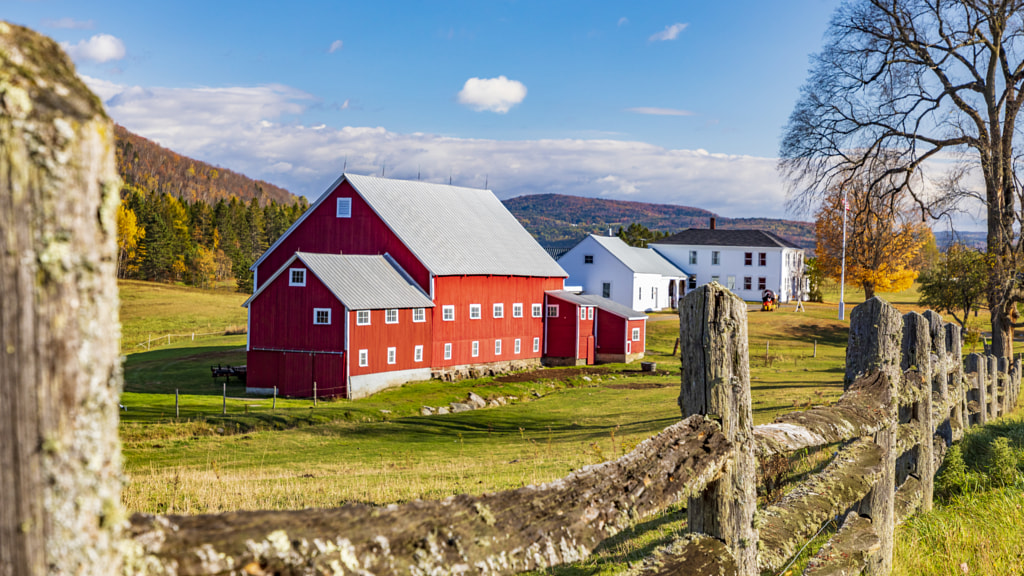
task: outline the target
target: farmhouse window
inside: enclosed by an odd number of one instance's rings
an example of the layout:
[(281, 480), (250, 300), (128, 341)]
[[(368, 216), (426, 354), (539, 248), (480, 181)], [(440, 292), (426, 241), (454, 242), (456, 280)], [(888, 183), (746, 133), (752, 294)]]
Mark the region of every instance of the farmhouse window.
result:
[(331, 325), (331, 309), (327, 308), (314, 308), (314, 324), (319, 325)]
[(540, 351), (540, 338), (538, 337), (534, 337), (533, 342), (533, 352), (536, 353)]
[(758, 265), (762, 267), (767, 265), (766, 258), (766, 253), (762, 252), (758, 254)]
[(471, 354), (474, 358), (479, 356), (479, 342), (477, 341), (473, 341), (472, 343)]
[(521, 353), (521, 340), (517, 338), (517, 339), (514, 340), (514, 354), (518, 355), (519, 354)]
[(442, 307), (442, 321), (454, 321), (455, 317), (455, 309), (454, 305), (446, 305)]
[(762, 290), (761, 291), (765, 290), (767, 286), (765, 277), (759, 277), (758, 280), (758, 290)]
[(414, 308), (413, 311), (413, 322), (420, 323), (425, 322), (425, 308)]
[(718, 251), (712, 251), (711, 258), (711, 264), (714, 265), (719, 265), (720, 263), (720, 252)]
[(543, 307), (542, 304), (534, 303), (531, 309), (532, 317), (537, 318), (543, 317), (542, 316)]
[(606, 282), (602, 284), (602, 297), (606, 298), (610, 298), (611, 288), (611, 283)]
[(469, 316), (470, 314), (470, 319), (481, 319), (481, 304), (471, 304), (470, 309)]
[(559, 305), (548, 305), (547, 310), (547, 316), (550, 318), (557, 317), (559, 314)]
[(711, 277), (711, 281), (713, 282), (720, 283), (720, 276), (716, 275), (714, 275)]
[(493, 318), (504, 318), (504, 309), (503, 304), (499, 303), (495, 303), (493, 306)]
[(747, 266), (752, 266), (753, 260), (753, 253), (751, 252), (746, 252), (744, 255), (744, 265)]
[(423, 345), (417, 345), (414, 349), (414, 362), (423, 362)]
[(358, 363), (360, 367), (368, 367), (368, 350), (364, 349), (360, 349), (358, 353)]
[(728, 276), (727, 277), (727, 287), (730, 291), (735, 289), (736, 282), (736, 278), (734, 275), (730, 275)]
[(396, 362), (397, 354), (396, 347), (389, 347), (387, 350), (387, 364), (395, 364)]
[(696, 289), (697, 285), (697, 281), (696, 276), (690, 276), (688, 285), (688, 289), (691, 290)]
[(632, 341), (639, 341), (640, 339), (640, 328), (633, 328), (632, 331)]
[(351, 218), (352, 198), (338, 198), (336, 202), (336, 216), (339, 218)]
[(594, 308), (589, 306), (587, 314), (587, 319), (589, 320), (593, 320), (594, 314)]
[(306, 270), (302, 268), (291, 268), (289, 271), (289, 286), (306, 286), (306, 280), (305, 276)]
[(450, 343), (445, 343), (444, 348), (444, 359), (449, 361), (452, 357), (452, 344)]
[(750, 277), (744, 277), (743, 282), (743, 289), (746, 290), (751, 290), (752, 288), (752, 278)]
[(592, 255), (585, 255), (584, 258), (584, 263), (587, 264), (593, 264), (594, 262), (594, 256)]
[(385, 324), (396, 324), (399, 322), (398, 309), (387, 309), (386, 311)]
[(495, 342), (495, 355), (501, 355), (502, 351), (502, 342), (500, 339), (496, 339)]
[(692, 249), (689, 253), (689, 264), (694, 265), (698, 264), (698, 260), (697, 251), (693, 250)]
[(360, 326), (370, 325), (371, 321), (370, 310), (359, 310), (356, 314), (356, 324)]
[(638, 300), (642, 300), (642, 287), (638, 287)]
[(523, 315), (523, 305), (520, 303), (514, 303), (513, 305), (512, 314), (514, 318), (521, 318)]

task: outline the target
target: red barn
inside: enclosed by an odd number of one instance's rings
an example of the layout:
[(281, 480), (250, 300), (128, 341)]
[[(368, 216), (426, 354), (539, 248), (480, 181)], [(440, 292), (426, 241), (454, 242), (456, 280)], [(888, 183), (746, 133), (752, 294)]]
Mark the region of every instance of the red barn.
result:
[(646, 315), (606, 298), (563, 290), (546, 292), (546, 306), (545, 363), (549, 365), (579, 365), (609, 362), (630, 362), (643, 358), (645, 350)]
[(618, 362), (627, 363), (644, 358), (646, 337), (646, 315), (614, 301), (594, 295), (582, 295), (581, 298), (597, 307), (595, 332), (596, 336), (595, 355), (597, 362)]
[[(310, 208), (254, 265), (254, 303), (266, 285), (275, 282), (297, 252), (308, 260), (310, 253), (384, 256), (409, 285), (417, 287), (433, 306), (420, 305), (430, 319), (423, 324), (431, 331), (423, 352), (433, 377), (452, 378), (483, 372), (497, 372), (540, 365), (544, 329), (543, 306), (545, 291), (562, 288), (566, 274), (490, 191), (420, 182), (394, 180), (345, 174), (327, 189)], [(273, 304), (249, 309), (250, 334), (248, 379), (250, 388), (266, 388), (267, 383), (293, 374), (284, 357), (267, 358), (256, 348), (262, 324), (273, 324), (275, 345), (286, 346), (278, 339), (303, 340), (303, 320), (286, 313), (297, 304), (268, 298)], [(372, 319), (368, 333), (381, 346), (400, 347), (399, 335), (381, 331), (385, 324)], [(351, 383), (345, 395), (354, 397), (357, 372), (354, 367), (344, 375)], [(365, 367), (375, 374), (388, 367), (371, 364)], [(371, 286), (374, 278), (364, 279)], [(392, 378), (387, 385), (399, 383)]]

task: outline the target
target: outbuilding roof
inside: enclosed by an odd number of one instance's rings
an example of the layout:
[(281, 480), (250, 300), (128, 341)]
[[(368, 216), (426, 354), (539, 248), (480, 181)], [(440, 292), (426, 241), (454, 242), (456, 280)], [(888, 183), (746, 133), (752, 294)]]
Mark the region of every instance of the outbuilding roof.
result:
[(350, 309), (356, 310), (398, 308), (423, 308), (434, 307), (433, 303), (395, 262), (387, 256), (373, 255), (340, 255), (297, 252), (242, 306), (246, 306), (261, 294), (280, 275), (290, 268), (295, 267), (296, 260), (300, 261), (309, 271), (325, 285), (337, 299)]
[(497, 198), (491, 191), (450, 185), (343, 174), (310, 208), (254, 265), (258, 265), (277, 245), (346, 180), (403, 243), (430, 272), (436, 275), (494, 275), (548, 277), (568, 277), (567, 273), (554, 261)]
[(746, 229), (707, 229), (691, 228), (657, 241), (654, 245), (668, 244), (673, 245), (726, 246), (787, 248), (802, 249), (801, 247), (770, 232), (762, 230)]
[(606, 298), (594, 295), (580, 294), (575, 292), (564, 290), (553, 290), (546, 293), (568, 302), (582, 306), (593, 306), (618, 316), (631, 320), (646, 319), (647, 317), (645, 313), (634, 310), (626, 306)]
[(686, 278), (687, 274), (651, 248), (642, 248), (630, 246), (617, 236), (602, 236), (592, 234), (589, 236), (621, 262), (634, 273), (651, 274), (659, 274), (663, 276), (672, 276)]

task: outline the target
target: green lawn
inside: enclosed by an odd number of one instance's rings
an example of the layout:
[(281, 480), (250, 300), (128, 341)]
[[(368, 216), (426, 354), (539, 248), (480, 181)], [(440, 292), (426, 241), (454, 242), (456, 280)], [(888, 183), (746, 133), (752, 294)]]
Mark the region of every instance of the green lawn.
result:
[(119, 280), (121, 302), (120, 315), (122, 326), (122, 350), (127, 353), (146, 350), (148, 345), (155, 347), (166, 345), (168, 335), (172, 335), (171, 342), (179, 342), (186, 339), (191, 340), (191, 334), (224, 333), (228, 331), (243, 332), (246, 325), (246, 311), (241, 306), (249, 295), (225, 290), (207, 290), (157, 283), (127, 280)]

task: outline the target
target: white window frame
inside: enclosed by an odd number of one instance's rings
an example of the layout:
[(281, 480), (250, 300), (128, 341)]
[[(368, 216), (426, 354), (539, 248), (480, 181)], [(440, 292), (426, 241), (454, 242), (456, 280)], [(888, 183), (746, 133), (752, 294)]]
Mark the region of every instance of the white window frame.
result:
[(593, 320), (594, 316), (594, 307), (588, 307), (587, 318), (587, 320)]
[(767, 253), (763, 252), (759, 252), (758, 255), (758, 266), (761, 267), (767, 266)]
[(360, 349), (358, 352), (358, 365), (361, 367), (368, 367), (368, 349)]
[(445, 343), (444, 346), (444, 359), (447, 360), (451, 360), (452, 358), (452, 343)]
[(763, 291), (767, 289), (767, 278), (765, 277), (758, 277), (758, 289), (759, 291)]
[(533, 340), (533, 352), (536, 353), (540, 351), (540, 337), (534, 337)]
[[(304, 268), (289, 268), (289, 286), (303, 287), (306, 286), (306, 274), (307, 270)], [(295, 280), (295, 274), (300, 272), (301, 276), (301, 280)]]
[(399, 309), (385, 309), (385, 324), (399, 324)]
[(500, 356), (502, 353), (502, 343), (501, 339), (496, 339), (495, 341), (495, 345), (494, 352), (495, 356)]
[(443, 305), (442, 308), (442, 321), (455, 321), (455, 305)]
[[(314, 312), (313, 325), (331, 325), (331, 308), (314, 308)], [(319, 317), (320, 313), (326, 313), (326, 319), (323, 321), (319, 321)]]
[(494, 303), (492, 306), (492, 318), (504, 318), (504, 307), (503, 303)]
[(513, 318), (521, 318), (523, 315), (523, 303), (513, 303), (512, 310), (512, 314)]
[(351, 218), (352, 210), (352, 198), (336, 198), (336, 218)]
[(753, 252), (745, 252), (744, 255), (744, 266), (753, 266)]
[[(371, 310), (356, 310), (356, 326), (366, 326), (371, 325)], [(365, 321), (362, 320), (365, 316)]]
[(514, 354), (518, 356), (521, 352), (521, 339), (517, 338), (514, 341)]
[(387, 364), (392, 365), (397, 363), (397, 347), (387, 347)]
[(602, 297), (607, 298), (611, 298), (611, 290), (612, 282), (603, 282), (602, 285)]
[(531, 313), (532, 317), (537, 318), (543, 318), (543, 304), (537, 303), (533, 303), (531, 306)]
[(472, 320), (478, 320), (482, 318), (481, 305), (479, 304), (470, 304), (469, 309), (469, 318)]
[(711, 265), (715, 266), (720, 265), (720, 251), (712, 251), (711, 254)]
[(415, 323), (421, 323), (425, 322), (425, 308), (413, 308), (412, 321)]
[(471, 346), (471, 356), (474, 357), (478, 357), (479, 355), (479, 341), (472, 341)]
[(580, 307), (580, 320), (586, 320), (586, 307)]
[(689, 251), (689, 264), (692, 265), (696, 265), (698, 262), (698, 254), (696, 250), (693, 250)]
[(633, 328), (632, 329), (632, 336), (631, 340), (634, 341), (639, 341), (640, 339), (640, 329), (639, 327), (635, 327)]
[(547, 307), (547, 317), (549, 318), (558, 317), (559, 313), (559, 305), (555, 304), (549, 304)]
[(748, 276), (744, 276), (746, 277), (743, 277), (743, 289), (746, 290), (752, 290), (753, 288), (753, 278)]
[(414, 362), (423, 362), (423, 345), (417, 345), (414, 349)]

